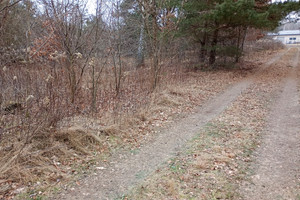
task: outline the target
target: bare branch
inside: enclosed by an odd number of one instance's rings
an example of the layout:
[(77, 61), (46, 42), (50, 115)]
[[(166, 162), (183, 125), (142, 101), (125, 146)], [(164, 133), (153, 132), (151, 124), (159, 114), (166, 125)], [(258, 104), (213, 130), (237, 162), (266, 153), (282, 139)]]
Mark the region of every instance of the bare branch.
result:
[(0, 13), (7, 9), (8, 9), (14, 6), (23, 0), (17, 0), (17, 1), (11, 4), (6, 6), (0, 10)]

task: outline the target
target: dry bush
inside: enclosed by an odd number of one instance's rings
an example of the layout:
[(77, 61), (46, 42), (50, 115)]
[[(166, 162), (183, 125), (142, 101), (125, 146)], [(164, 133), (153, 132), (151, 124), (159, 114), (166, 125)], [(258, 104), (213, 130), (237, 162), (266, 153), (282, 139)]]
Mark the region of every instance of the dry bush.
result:
[[(0, 70), (0, 93), (2, 98), (0, 118), (0, 167), (0, 180), (7, 180), (2, 184), (8, 184), (7, 188), (2, 185), (5, 189), (1, 190), (1, 198), (17, 185), (31, 182), (40, 175), (34, 169), (42, 166), (46, 168), (49, 164), (47, 157), (41, 156), (40, 151), (47, 151), (50, 147), (51, 151), (57, 148), (52, 144), (48, 137), (55, 131), (50, 127), (55, 127), (56, 123), (64, 117), (69, 115), (73, 109), (64, 109), (70, 106), (66, 99), (66, 88), (62, 86), (65, 85), (63, 80), (58, 73), (56, 74), (48, 67), (17, 65), (19, 66), (6, 66)], [(17, 109), (14, 105), (18, 105)]]
[(277, 50), (285, 48), (285, 46), (282, 42), (273, 40), (274, 39), (268, 38), (263, 38), (256, 41), (246, 43), (246, 44), (245, 48), (246, 52), (256, 51)]
[[(112, 144), (107, 144), (107, 138), (111, 135), (121, 135), (120, 126), (125, 123), (126, 116), (134, 113), (149, 102), (151, 98), (149, 94), (150, 82), (147, 68), (138, 70), (126, 69), (122, 78), (122, 88), (118, 97), (113, 86), (113, 73), (110, 67), (106, 67), (100, 76), (97, 91), (97, 100), (96, 110), (92, 110), (91, 103), (91, 84), (88, 70), (82, 84), (76, 95), (76, 101), (71, 105), (70, 100), (70, 92), (67, 79), (67, 73), (63, 70), (62, 63), (47, 62), (42, 65), (32, 64), (13, 66), (6, 66), (0, 69), (0, 92), (1, 96), (0, 129), (0, 187), (0, 198), (10, 198), (11, 192), (24, 185), (35, 188), (37, 182), (52, 184), (69, 176), (67, 166), (73, 165), (75, 159), (84, 162), (86, 155), (92, 156), (94, 152), (100, 152), (107, 151)], [(101, 119), (101, 124), (97, 124), (96, 129), (70, 126), (60, 126), (60, 124), (71, 116), (91, 113)], [(82, 121), (77, 124), (87, 124), (87, 121)]]
[(248, 31), (245, 42), (245, 50), (246, 54), (250, 52), (257, 51), (262, 51), (279, 50), (285, 48), (284, 44), (283, 44), (279, 41), (273, 40), (271, 36), (266, 36), (264, 32), (263, 31), (258, 29), (250, 28)]

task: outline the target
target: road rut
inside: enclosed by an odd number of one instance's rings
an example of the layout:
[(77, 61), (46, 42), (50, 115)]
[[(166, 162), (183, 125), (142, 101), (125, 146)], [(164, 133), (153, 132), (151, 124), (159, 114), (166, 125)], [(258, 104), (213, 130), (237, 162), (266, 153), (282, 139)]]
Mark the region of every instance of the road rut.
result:
[(254, 174), (251, 179), (250, 183), (243, 186), (243, 195), (245, 200), (254, 200), (258, 199), (263, 200), (275, 200), (279, 199), (290, 200), (300, 199), (300, 124), (300, 115), (299, 94), (297, 90), (297, 70), (299, 70), (299, 49), (292, 64), (292, 68), (288, 76), (282, 83), (283, 89), (276, 102), (271, 109), (271, 113), (267, 120), (268, 122), (266, 133), (263, 138), (262, 143), (256, 154), (257, 158), (256, 162), (253, 166)]

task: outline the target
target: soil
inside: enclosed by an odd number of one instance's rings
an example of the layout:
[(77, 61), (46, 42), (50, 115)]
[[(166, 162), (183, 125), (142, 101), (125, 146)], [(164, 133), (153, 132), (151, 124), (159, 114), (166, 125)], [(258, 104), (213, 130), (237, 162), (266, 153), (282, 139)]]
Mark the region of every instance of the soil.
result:
[(297, 90), (297, 71), (299, 67), (299, 51), (294, 58), (292, 65), (290, 67), (292, 68), (286, 78), (282, 83), (282, 90), (277, 100), (271, 108), (271, 112), (267, 120), (268, 123), (265, 135), (263, 137), (262, 142), (255, 155), (257, 156), (256, 162), (252, 167), (254, 174), (249, 182), (243, 186), (244, 199), (249, 200), (259, 199), (264, 200), (279, 199), (292, 200), (300, 198), (300, 187), (299, 183), (300, 179), (300, 131), (300, 116), (299, 93)]
[[(165, 129), (152, 141), (134, 151), (115, 155), (110, 162), (105, 162), (97, 167), (98, 171), (90, 176), (82, 180), (78, 185), (63, 191), (54, 198), (57, 199), (116, 199), (121, 197), (138, 184), (142, 182), (153, 172), (166, 164), (169, 159), (175, 156), (183, 150), (187, 142), (193, 139), (200, 130), (210, 121), (217, 117), (224, 111), (246, 90), (255, 82), (256, 76), (276, 62), (291, 49), (286, 49), (283, 53), (279, 54), (266, 62), (254, 73), (238, 83), (233, 85), (229, 88), (197, 109), (194, 113), (175, 123), (170, 127)], [(254, 159), (255, 161), (252, 167), (254, 174), (250, 181), (245, 181), (240, 190), (242, 195), (241, 199), (296, 199), (299, 192), (300, 149), (299, 142), (300, 137), (299, 132), (300, 128), (299, 121), (300, 117), (299, 96), (297, 89), (297, 77), (298, 57), (299, 51), (292, 60), (290, 72), (282, 84), (283, 89), (276, 99), (274, 96), (274, 103), (267, 121), (268, 126), (262, 137), (261, 146), (257, 149)]]

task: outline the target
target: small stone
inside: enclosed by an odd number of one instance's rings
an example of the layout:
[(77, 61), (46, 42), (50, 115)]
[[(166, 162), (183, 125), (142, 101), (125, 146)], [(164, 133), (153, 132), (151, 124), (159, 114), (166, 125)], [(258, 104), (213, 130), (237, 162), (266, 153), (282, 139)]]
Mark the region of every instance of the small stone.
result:
[(104, 170), (106, 168), (102, 167), (96, 167), (96, 169), (100, 170)]

